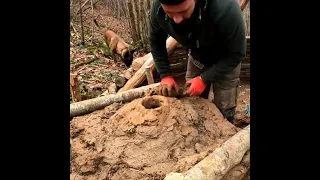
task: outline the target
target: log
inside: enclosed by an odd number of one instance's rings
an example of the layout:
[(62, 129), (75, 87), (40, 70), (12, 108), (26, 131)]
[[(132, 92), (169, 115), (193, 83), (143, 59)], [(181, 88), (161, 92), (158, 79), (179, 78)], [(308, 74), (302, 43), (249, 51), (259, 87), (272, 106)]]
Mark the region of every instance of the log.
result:
[(76, 102), (81, 101), (81, 96), (78, 82), (77, 75), (78, 74), (70, 74), (70, 89), (72, 97), (73, 102)]
[(95, 98), (82, 101), (70, 104), (70, 118), (77, 116), (83, 115), (103, 108), (113, 103), (118, 102), (127, 102), (131, 101), (136, 98), (142, 97), (143, 96), (151, 90), (159, 86), (161, 84), (159, 83), (155, 83), (155, 84), (144, 86), (119, 93), (120, 94), (112, 94), (105, 96)]
[(137, 58), (134, 60), (133, 61), (131, 66), (133, 70), (137, 71), (144, 63), (147, 59), (151, 57), (151, 53), (149, 53), (141, 57)]
[[(151, 55), (146, 61), (134, 75), (131, 79), (129, 79), (127, 83), (117, 92), (122, 92), (136, 87), (141, 84), (140, 83), (144, 81), (146, 77), (145, 74), (145, 68), (148, 66), (150, 66), (150, 70), (152, 73), (155, 68), (155, 64)], [(167, 40), (167, 53), (170, 54), (174, 48), (178, 45), (178, 43), (174, 38), (170, 37)]]
[(127, 79), (123, 76), (119, 76), (115, 78), (115, 84), (117, 88), (118, 89), (122, 88), (125, 84), (127, 81)]
[(183, 173), (178, 173), (172, 172), (167, 175), (164, 180), (196, 180), (194, 179), (201, 180), (218, 180), (222, 179), (224, 175), (226, 175), (228, 171), (240, 163), (243, 158), (245, 154), (250, 148), (250, 124), (248, 126), (241, 130), (236, 134), (225, 142), (219, 147), (214, 150), (211, 154), (206, 157), (186, 172), (182, 174)]
[(124, 75), (124, 76), (127, 80), (131, 79), (134, 73), (134, 71), (132, 67), (131, 67), (127, 69)]
[[(134, 60), (133, 59), (132, 66), (135, 71), (139, 70), (146, 61), (148, 59), (153, 56), (150, 54), (152, 53), (148, 53), (148, 54), (142, 57), (138, 58)], [(168, 54), (170, 54), (174, 48), (178, 45), (178, 43), (174, 38), (170, 37), (166, 40), (166, 45)]]
[(240, 164), (239, 164), (234, 167), (229, 171), (227, 173), (221, 180), (242, 180), (244, 176), (245, 176), (248, 171), (250, 167), (250, 149), (244, 156)]

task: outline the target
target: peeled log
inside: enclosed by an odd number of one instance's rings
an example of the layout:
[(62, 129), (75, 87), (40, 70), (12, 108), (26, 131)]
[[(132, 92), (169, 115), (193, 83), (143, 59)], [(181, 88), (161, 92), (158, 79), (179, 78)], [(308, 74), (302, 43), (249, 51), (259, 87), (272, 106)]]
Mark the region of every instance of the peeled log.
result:
[[(155, 64), (151, 55), (140, 68), (134, 75), (131, 79), (129, 79), (127, 83), (117, 92), (122, 92), (136, 87), (146, 79), (146, 67), (150, 66), (150, 70), (152, 73), (155, 68)], [(167, 53), (170, 54), (175, 47), (179, 44), (174, 38), (170, 37), (167, 40)]]
[(77, 116), (83, 115), (103, 108), (113, 103), (118, 102), (128, 102), (133, 100), (133, 99), (141, 97), (145, 95), (145, 93), (146, 93), (160, 85), (160, 83), (155, 83), (155, 84), (144, 86), (134, 89), (133, 89), (116, 94), (112, 94), (104, 96), (86, 100), (70, 104), (70, 116), (71, 118)]
[(228, 171), (240, 163), (243, 158), (245, 154), (250, 148), (250, 125), (249, 125), (243, 129), (226, 141), (221, 146), (217, 148), (209, 155), (185, 173), (184, 174), (180, 173), (175, 173), (173, 172), (168, 174), (164, 180), (196, 180), (194, 179), (201, 180), (218, 180), (222, 179), (224, 175), (226, 175)]
[(127, 80), (131, 79), (134, 73), (134, 71), (132, 67), (131, 67), (127, 69), (124, 75), (124, 76)]
[(151, 57), (151, 53), (149, 53), (141, 57), (137, 58), (134, 60), (133, 61), (131, 67), (134, 68), (132, 69), (136, 71), (137, 70), (142, 66), (147, 59)]
[(117, 92), (119, 93), (136, 87), (142, 82), (145, 80), (146, 76), (146, 67), (150, 66), (150, 70), (152, 73), (155, 68), (155, 65), (152, 57), (150, 57), (139, 70), (135, 73), (133, 77), (127, 81), (127, 83)]
[[(132, 68), (135, 70), (139, 70), (144, 63), (145, 63), (148, 58), (152, 57), (151, 53), (146, 54), (145, 56), (138, 58), (134, 60), (133, 59)], [(174, 48), (178, 45), (178, 43), (174, 38), (170, 37), (166, 40), (166, 43), (167, 53), (170, 54)]]

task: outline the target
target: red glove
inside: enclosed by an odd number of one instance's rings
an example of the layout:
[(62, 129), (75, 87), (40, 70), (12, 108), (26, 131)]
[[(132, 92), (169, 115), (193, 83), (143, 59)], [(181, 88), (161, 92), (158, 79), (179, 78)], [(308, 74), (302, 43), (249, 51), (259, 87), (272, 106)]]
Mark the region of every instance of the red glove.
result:
[(198, 96), (205, 90), (206, 86), (206, 85), (202, 80), (200, 76), (198, 76), (186, 82), (187, 85), (191, 84), (190, 88), (188, 89), (186, 93), (191, 95), (192, 96)]
[(167, 76), (162, 79), (158, 90), (158, 94), (161, 95), (165, 96), (169, 96), (171, 97), (176, 95), (178, 91), (178, 87), (172, 76)]

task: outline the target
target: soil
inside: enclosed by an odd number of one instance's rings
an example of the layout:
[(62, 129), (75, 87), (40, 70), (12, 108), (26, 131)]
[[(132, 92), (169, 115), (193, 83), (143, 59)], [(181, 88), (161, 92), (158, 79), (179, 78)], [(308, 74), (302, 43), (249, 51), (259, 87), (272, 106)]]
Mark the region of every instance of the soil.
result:
[[(235, 120), (234, 125), (240, 128), (243, 128), (250, 124), (250, 114), (243, 113), (246, 108), (246, 105), (250, 105), (250, 79), (246, 78), (240, 78), (240, 84), (238, 90), (237, 104), (236, 111)], [(183, 74), (182, 76), (176, 77), (175, 80), (180, 87), (184, 86), (185, 82), (185, 78)], [(214, 93), (212, 87), (209, 94), (209, 99), (212, 100), (214, 96)]]
[(153, 179), (163, 179), (167, 173), (174, 171), (177, 172), (184, 172), (200, 161), (216, 148), (236, 133), (239, 129), (225, 119), (215, 105), (208, 100), (197, 97), (186, 97), (179, 99), (154, 95), (136, 99), (129, 103), (125, 104), (115, 103), (101, 110), (82, 116), (73, 118), (70, 124), (71, 164), (70, 175), (70, 179), (85, 180), (100, 180), (105, 179), (120, 180), (124, 179), (131, 180), (142, 179), (146, 180)]

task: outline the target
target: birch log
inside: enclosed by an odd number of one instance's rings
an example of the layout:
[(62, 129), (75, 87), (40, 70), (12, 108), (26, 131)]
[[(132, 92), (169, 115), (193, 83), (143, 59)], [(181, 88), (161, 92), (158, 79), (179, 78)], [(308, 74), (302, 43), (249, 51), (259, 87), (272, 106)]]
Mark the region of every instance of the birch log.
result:
[(136, 98), (142, 97), (143, 96), (148, 92), (159, 86), (160, 83), (155, 83), (155, 84), (144, 86), (134, 89), (122, 92), (122, 93), (115, 94), (111, 94), (106, 96), (99, 97), (78, 102), (70, 104), (70, 117), (72, 117), (86, 114), (103, 108), (113, 103), (118, 102), (127, 102), (131, 101)]
[(245, 154), (250, 148), (250, 125), (249, 125), (243, 129), (236, 134), (225, 142), (219, 147), (213, 151), (210, 155), (205, 158), (193, 167), (183, 174), (181, 173), (176, 173), (172, 172), (167, 175), (164, 180), (219, 180), (223, 178), (223, 176), (227, 174), (227, 172), (240, 163), (243, 158)]

